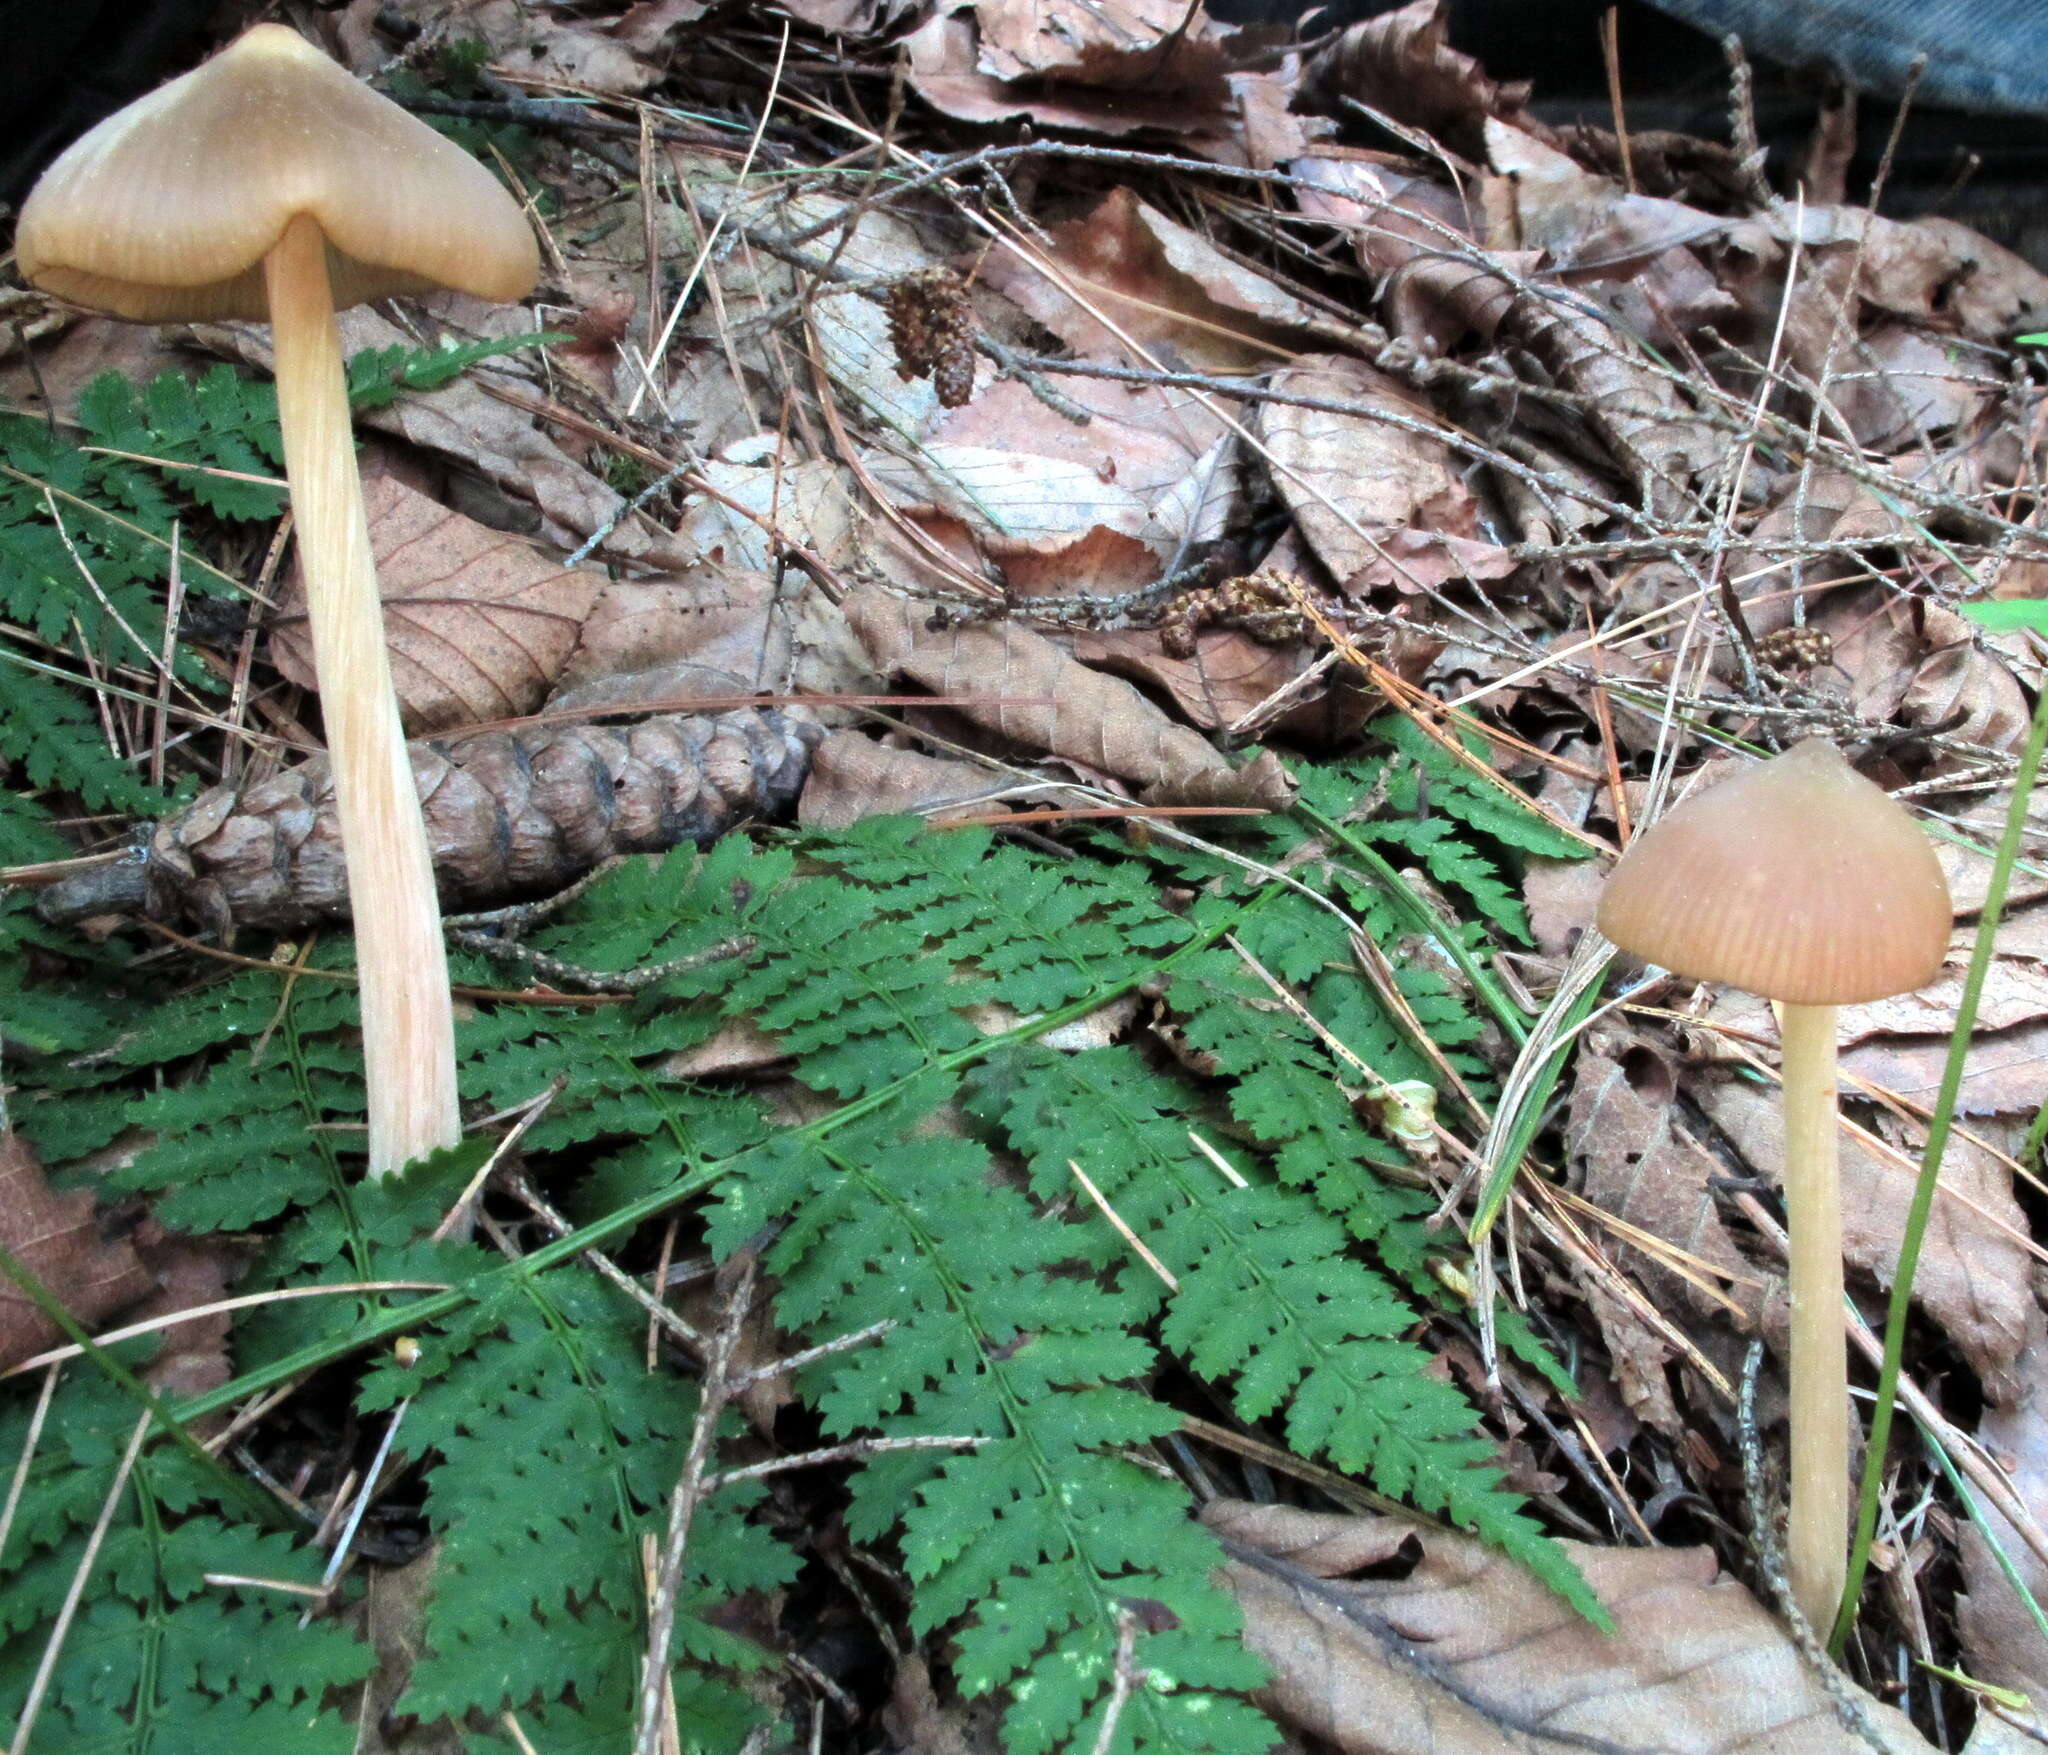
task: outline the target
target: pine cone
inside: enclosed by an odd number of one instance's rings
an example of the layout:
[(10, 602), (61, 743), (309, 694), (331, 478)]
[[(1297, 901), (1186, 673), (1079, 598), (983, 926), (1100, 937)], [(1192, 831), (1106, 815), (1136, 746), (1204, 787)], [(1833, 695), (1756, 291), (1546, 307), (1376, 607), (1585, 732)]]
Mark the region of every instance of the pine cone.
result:
[[(453, 911), (561, 889), (607, 857), (708, 842), (744, 818), (778, 815), (795, 800), (821, 729), (806, 719), (767, 708), (705, 714), (654, 715), (634, 723), (585, 723), (412, 742), (409, 746), (443, 906)], [(113, 913), (196, 921), (229, 936), (237, 925), (287, 930), (348, 916), (344, 863), (328, 762), (320, 756), (242, 792), (218, 786), (152, 830), (136, 859), (83, 873), (44, 892), (38, 912), (54, 923)]]

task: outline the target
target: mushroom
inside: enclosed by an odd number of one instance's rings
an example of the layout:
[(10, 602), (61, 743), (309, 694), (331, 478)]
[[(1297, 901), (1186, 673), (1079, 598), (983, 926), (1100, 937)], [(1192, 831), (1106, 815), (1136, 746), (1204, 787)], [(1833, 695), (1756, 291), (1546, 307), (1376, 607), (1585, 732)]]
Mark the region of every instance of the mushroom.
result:
[(538, 273), (536, 242), (519, 206), (483, 166), (279, 24), (253, 27), (214, 59), (99, 123), (54, 162), (22, 207), (15, 249), (30, 282), (82, 305), (143, 323), (236, 318), (271, 321), (281, 429), (357, 935), (372, 1174), (382, 1174), (460, 1138), (450, 999), (430, 854), (392, 683), (353, 443), (335, 309), (376, 298), (449, 287), (498, 301), (523, 297)]
[(1936, 975), (1947, 947), (1953, 911), (1947, 885), (1930, 843), (1905, 810), (1823, 740), (1811, 739), (1683, 803), (1632, 843), (1608, 879), (1598, 908), (1598, 929), (1620, 947), (1686, 977), (1723, 982), (1779, 1003), (1790, 1290), (1791, 1463), (1787, 1550), (1792, 1596), (1812, 1626), (1830, 1626), (1844, 1583), (1848, 1526), (1849, 1437), (1836, 1117), (1836, 1008), (1912, 991)]

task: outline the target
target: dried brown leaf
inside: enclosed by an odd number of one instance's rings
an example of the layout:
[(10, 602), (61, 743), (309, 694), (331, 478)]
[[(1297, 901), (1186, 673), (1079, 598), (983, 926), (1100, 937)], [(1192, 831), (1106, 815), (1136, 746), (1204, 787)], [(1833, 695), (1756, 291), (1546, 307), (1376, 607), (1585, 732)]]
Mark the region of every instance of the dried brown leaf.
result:
[(1235, 769), (1195, 731), (1175, 723), (1130, 684), (1086, 668), (1045, 636), (1009, 622), (931, 630), (917, 604), (869, 591), (848, 600), (849, 618), (880, 668), (908, 677), (946, 698), (956, 711), (1029, 751), (1051, 753), (1131, 783), (1148, 802), (1167, 804), (1247, 804), (1277, 808), (1291, 796), (1291, 784), (1270, 751)]
[[(1990, 1543), (1993, 1536), (2038, 1604), (2048, 1602), (2048, 1567), (1987, 1496), (1979, 1495), (1977, 1504), (1988, 1522), (1988, 1533), (1974, 1522), (1963, 1524), (1958, 1537), (1965, 1589), (1956, 1601), (1957, 1624), (1968, 1674), (1994, 1685), (2019, 1690), (2030, 1697), (2031, 1710), (2023, 1716), (2037, 1734), (2032, 1743), (2015, 1736), (2011, 1748), (2038, 1747), (2041, 1735), (2048, 1735), (2048, 1641), (2008, 1580)], [(2016, 1494), (2037, 1525), (2048, 1527), (2048, 1384), (2048, 1322), (2038, 1308), (2029, 1313), (2029, 1327), (2016, 1369), (2016, 1394), (1986, 1408), (1975, 1436), (2009, 1477)]]
[[(1360, 414), (1268, 402), (1258, 409), (1256, 428), (1273, 461), (1276, 484), (1316, 554), (1345, 589), (1356, 594), (1384, 585), (1412, 592), (1435, 588), (1450, 580), (1502, 578), (1517, 565), (1509, 554), (1482, 538), (1477, 504), (1445, 443), (1420, 433)], [(1272, 375), (1275, 392), (1357, 404), (1406, 422), (1434, 423), (1432, 412), (1405, 397), (1393, 381), (1355, 358), (1312, 355)]]
[[(1223, 372), (1248, 369), (1292, 352), (1301, 332), (1319, 327), (1315, 314), (1264, 276), (1227, 258), (1197, 234), (1144, 204), (1129, 188), (1116, 189), (1084, 217), (1051, 228), (1052, 246), (1044, 257), (1052, 273), (1003, 250), (990, 253), (982, 269), (987, 281), (1085, 357), (1136, 362), (1126, 338), (1155, 352), (1165, 350), (1196, 371)], [(1099, 310), (1100, 318), (1080, 305), (1082, 297)]]
[[(1635, 1250), (1615, 1236), (1601, 1239), (1616, 1265), (1633, 1276), (1659, 1310), (1681, 1323), (1689, 1313), (1710, 1351), (1735, 1328), (1753, 1327), (1763, 1313), (1762, 1287), (1723, 1222), (1710, 1186), (1726, 1168), (1685, 1129), (1677, 1109), (1678, 1070), (1656, 1045), (1627, 1028), (1604, 1029), (1588, 1042), (1577, 1060), (1566, 1134), (1569, 1155), (1585, 1198), (1636, 1230), (1663, 1241), (1690, 1258), (1689, 1270), (1747, 1312), (1745, 1321), (1652, 1252)], [(1669, 1341), (1651, 1331), (1642, 1318), (1589, 1275), (1584, 1283), (1615, 1360), (1621, 1393), (1634, 1413), (1675, 1438), (1685, 1429), (1664, 1369), (1673, 1353)]]
[(522, 78), (564, 83), (603, 93), (627, 95), (644, 90), (658, 78), (657, 70), (639, 58), (624, 38), (569, 16), (540, 13), (516, 0), (431, 0), (413, 6), (409, 16), (425, 27), (441, 26), (457, 37), (482, 41), (501, 68)]
[[(546, 400), (523, 360), (494, 360), (433, 393), (404, 395), (361, 416), (362, 424), (466, 465), (518, 498), (535, 503), (548, 523), (544, 536), (566, 550), (618, 516), (623, 498), (567, 453), (531, 410), (492, 394), (485, 384), (505, 385), (524, 403)], [(626, 520), (607, 537), (607, 553), (659, 564), (681, 565), (689, 556), (672, 537), (641, 520)], [(418, 337), (400, 329), (368, 306), (357, 306), (338, 315), (345, 352), (418, 345)], [(507, 333), (506, 324), (525, 318), (518, 307), (494, 307), (457, 295), (436, 295), (427, 306), (446, 313), (464, 338)], [(213, 349), (269, 371), (273, 359), (267, 325), (231, 324), (204, 327), (196, 333)]]
[[(1263, 1698), (1282, 1720), (1351, 1755), (1518, 1755), (1549, 1748), (1654, 1751), (1659, 1755), (1865, 1755), (1868, 1746), (1837, 1720), (1833, 1704), (1782, 1630), (1742, 1586), (1721, 1573), (1711, 1549), (1618, 1550), (1563, 1543), (1614, 1618), (1612, 1634), (1590, 1626), (1513, 1562), (1467, 1538), (1377, 1517), (1352, 1517), (1220, 1500), (1203, 1513), (1233, 1555), (1224, 1573), (1246, 1616), (1246, 1639), (1276, 1673)], [(1904, 1716), (1860, 1694), (1856, 1702), (1883, 1747), (1897, 1755), (1933, 1755)], [(1410, 1541), (1421, 1550), (1416, 1567), (1399, 1577), (1345, 1577), (1389, 1558)]]
[(1237, 629), (1202, 631), (1191, 656), (1177, 657), (1163, 651), (1157, 630), (1121, 630), (1076, 633), (1071, 642), (1073, 653), (1085, 663), (1144, 681), (1169, 694), (1188, 721), (1203, 730), (1218, 730), (1253, 710), (1303, 671), (1311, 655), (1305, 642), (1264, 643)]
[(1119, 0), (1108, 6), (1080, 0), (949, 0), (904, 40), (911, 86), (933, 107), (959, 120), (986, 123), (1026, 118), (1046, 128), (1075, 129), (1116, 137), (1151, 131), (1175, 137), (1183, 149), (1222, 162), (1268, 167), (1299, 154), (1330, 125), (1288, 113), (1294, 81), (1289, 74), (1238, 66), (1229, 33), (1181, 0)]
[[(394, 684), (410, 736), (526, 714), (546, 697), (579, 639), (584, 619), (606, 582), (595, 569), (567, 569), (529, 544), (462, 516), (383, 471), (372, 471), (363, 484)], [(271, 626), (270, 657), (282, 674), (302, 686), (317, 687), (302, 583), (296, 579)]]
[(1380, 111), (1400, 122), (1446, 142), (1469, 157), (1478, 157), (1482, 124), (1488, 118), (1519, 115), (1530, 93), (1527, 83), (1502, 85), (1489, 78), (1479, 63), (1449, 46), (1446, 9), (1439, 0), (1415, 0), (1409, 5), (1353, 25), (1313, 57), (1303, 72), (1303, 103), (1332, 110), (1346, 97)]
[[(2003, 1396), (2032, 1308), (2026, 1217), (2011, 1194), (2010, 1173), (1992, 1154), (1964, 1139), (1952, 1138), (1945, 1155), (1939, 1191), (1931, 1209), (1914, 1286), (1914, 1302), (1945, 1330), (1994, 1397)], [(1847, 1260), (1889, 1288), (1918, 1171), (1918, 1143), (1894, 1141), (1889, 1154), (1844, 1131), (1840, 1141), (1844, 1252)], [(1783, 1116), (1775, 1094), (1748, 1084), (1710, 1080), (1694, 1092), (1712, 1121), (1758, 1173), (1783, 1186)]]
[[(57, 1194), (49, 1187), (39, 1160), (27, 1141), (11, 1131), (0, 1132), (0, 1246), (35, 1275), (79, 1323), (89, 1328), (152, 1292), (153, 1280), (127, 1241), (102, 1238), (92, 1194), (84, 1189)], [(12, 1366), (63, 1339), (61, 1332), (10, 1278), (0, 1285), (0, 1370)]]
[(815, 752), (811, 773), (799, 801), (798, 820), (812, 828), (841, 829), (869, 817), (915, 812), (936, 821), (991, 809), (991, 795), (1005, 790), (1008, 778), (968, 761), (924, 755), (917, 751), (879, 742), (859, 732), (845, 731), (830, 735)]
[(1005, 83), (1034, 78), (1122, 90), (1211, 86), (1220, 81), (1225, 63), (1222, 30), (1199, 10), (1191, 21), (1185, 0), (978, 0), (973, 8), (980, 33), (980, 68)]

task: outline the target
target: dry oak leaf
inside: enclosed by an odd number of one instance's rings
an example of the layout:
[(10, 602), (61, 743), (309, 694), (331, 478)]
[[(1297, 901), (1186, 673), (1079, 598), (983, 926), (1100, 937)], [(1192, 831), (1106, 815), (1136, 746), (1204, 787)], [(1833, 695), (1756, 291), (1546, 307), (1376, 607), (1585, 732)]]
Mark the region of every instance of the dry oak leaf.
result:
[(1314, 312), (1262, 275), (1226, 257), (1198, 234), (1146, 205), (1129, 189), (1119, 187), (1084, 216), (1051, 228), (1052, 248), (1039, 261), (1005, 251), (993, 251), (982, 264), (982, 278), (1084, 357), (1136, 362), (1134, 348), (1170, 351), (1184, 370), (1225, 373), (1260, 366), (1293, 352), (1300, 335), (1323, 327)]
[[(1618, 1238), (1603, 1238), (1618, 1267), (1635, 1277), (1658, 1309), (1696, 1330), (1695, 1342), (1711, 1352), (1731, 1328), (1752, 1329), (1762, 1304), (1762, 1287), (1722, 1221), (1710, 1184), (1726, 1170), (1684, 1127), (1677, 1106), (1677, 1069), (1653, 1044), (1631, 1031), (1616, 1029), (1596, 1032), (1579, 1054), (1566, 1130), (1568, 1152), (1584, 1198), (1617, 1219), (1690, 1258), (1681, 1274), (1667, 1257), (1629, 1247)], [(1581, 1279), (1614, 1359), (1621, 1393), (1633, 1413), (1675, 1438), (1684, 1426), (1665, 1369), (1673, 1348), (1589, 1274)]]
[[(394, 685), (409, 736), (528, 714), (545, 699), (579, 640), (583, 623), (607, 581), (595, 569), (568, 569), (528, 543), (456, 513), (383, 471), (363, 482)], [(302, 581), (295, 579), (270, 636), (270, 658), (282, 674), (299, 686), (317, 687)]]
[(1029, 751), (1049, 753), (1128, 782), (1151, 804), (1285, 806), (1293, 788), (1273, 754), (1265, 751), (1243, 768), (1235, 768), (1194, 730), (1176, 723), (1132, 685), (1089, 669), (1045, 636), (1010, 622), (930, 629), (922, 605), (868, 590), (847, 598), (848, 618), (880, 669), (907, 677), (947, 699), (952, 709)]
[[(2012, 1374), (2033, 1304), (2025, 1214), (2012, 1196), (2009, 1172), (1991, 1152), (1957, 1136), (1948, 1145), (1913, 1287), (1913, 1302), (1948, 1333), (1993, 1400), (2007, 1400), (2015, 1392)], [(1845, 1130), (1840, 1140), (1844, 1254), (1849, 1263), (1890, 1287), (1919, 1166), (1918, 1143), (1873, 1142)], [(1702, 1108), (1739, 1154), (1760, 1174), (1782, 1187), (1784, 1148), (1783, 1116), (1776, 1097), (1752, 1086), (1713, 1079), (1696, 1089)]]
[[(1014, 789), (1012, 778), (965, 760), (932, 756), (882, 742), (848, 729), (828, 736), (814, 753), (811, 771), (799, 800), (797, 820), (808, 828), (841, 830), (867, 818), (915, 812), (937, 822), (1000, 808), (999, 799)], [(1043, 805), (1057, 789), (1049, 785), (1026, 802)]]
[(1221, 29), (1201, 11), (1190, 17), (1185, 0), (977, 0), (974, 10), (980, 33), (981, 70), (1005, 81), (1037, 78), (1122, 89), (1147, 89), (1167, 83), (1177, 87), (1213, 84), (1225, 67)]
[[(0, 1131), (0, 1248), (31, 1271), (81, 1325), (90, 1328), (152, 1292), (155, 1283), (127, 1242), (102, 1239), (90, 1191), (52, 1192), (34, 1150), (17, 1133)], [(0, 1369), (10, 1368), (62, 1339), (60, 1331), (10, 1278), (0, 1285)]]
[[(2017, 1689), (2031, 1697), (2030, 1727), (2048, 1733), (2048, 1641), (2009, 1582), (1986, 1534), (1987, 1527), (2037, 1601), (2048, 1598), (2048, 1566), (1987, 1494), (1978, 1500), (1985, 1527), (1973, 1520), (1960, 1527), (1958, 1539), (1965, 1590), (1956, 1600), (1957, 1623), (1968, 1674), (1995, 1685)], [(2048, 1518), (2048, 1320), (2038, 1308), (2029, 1313), (2029, 1328), (2017, 1368), (2021, 1393), (2008, 1404), (1986, 1406), (1975, 1435), (2009, 1477), (2018, 1500), (2038, 1527)], [(1978, 1750), (1987, 1715), (1980, 1715), (1979, 1732), (1969, 1749)], [(2038, 1736), (2033, 1744), (2013, 1738), (2014, 1748), (2039, 1747)]]
[[(550, 527), (544, 534), (565, 548), (619, 517), (624, 499), (563, 450), (532, 412), (544, 399), (526, 364), (515, 356), (493, 360), (433, 393), (406, 394), (361, 416), (362, 425), (463, 463), (517, 498), (536, 504)], [(493, 307), (461, 295), (443, 294), (422, 301), (428, 311), (449, 318), (448, 329), (465, 339), (510, 333), (508, 326), (526, 317), (522, 307)], [(605, 539), (606, 554), (656, 565), (680, 565), (689, 558), (673, 538), (644, 520), (626, 519)], [(337, 314), (344, 352), (418, 346), (418, 336), (402, 330), (366, 305)], [(194, 333), (212, 350), (268, 370), (272, 367), (271, 331), (266, 324), (201, 325)], [(513, 402), (485, 387), (487, 382), (519, 400)]]
[(1482, 538), (1478, 506), (1446, 444), (1411, 427), (1436, 425), (1433, 414), (1403, 396), (1392, 380), (1356, 359), (1331, 355), (1306, 357), (1272, 375), (1273, 391), (1359, 405), (1358, 414), (1268, 402), (1257, 411), (1256, 429), (1271, 458), (1276, 485), (1314, 551), (1347, 590), (1357, 594), (1381, 585), (1419, 592), (1459, 578), (1502, 578), (1517, 566), (1511, 555)]
[[(934, 108), (959, 120), (981, 123), (1027, 117), (1043, 126), (1080, 129), (1117, 137), (1151, 129), (1180, 137), (1192, 146), (1218, 134), (1229, 137), (1232, 91), (1210, 34), (1193, 43), (1184, 35), (1172, 52), (1163, 43), (1187, 9), (1178, 3), (1173, 21), (1120, 44), (1106, 43), (1095, 23), (1107, 9), (1091, 8), (1088, 66), (1056, 79), (1005, 80), (986, 63), (979, 9), (954, 0), (941, 6), (903, 41), (911, 87)], [(1008, 8), (1025, 19), (1040, 7), (1036, 0)], [(1082, 6), (1059, 6), (1076, 19), (1085, 16)], [(1004, 31), (1014, 37), (1009, 19), (998, 19)]]
[[(1562, 1542), (1614, 1619), (1612, 1634), (1591, 1626), (1514, 1563), (1471, 1539), (1394, 1520), (1217, 1501), (1202, 1514), (1231, 1557), (1223, 1573), (1245, 1614), (1247, 1642), (1275, 1672), (1261, 1699), (1284, 1723), (1351, 1755), (1543, 1755), (1595, 1750), (1605, 1755), (1864, 1755), (1869, 1746), (1838, 1720), (1834, 1706), (1779, 1626), (1741, 1585), (1722, 1574), (1710, 1548), (1622, 1550)], [(1889, 1755), (1932, 1755), (1932, 1748), (1897, 1711), (1856, 1694), (1865, 1721)], [(1411, 1541), (1421, 1557), (1403, 1577), (1345, 1577), (1394, 1558)]]
[(1480, 63), (1450, 47), (1446, 9), (1440, 0), (1415, 0), (1409, 5), (1351, 26), (1312, 58), (1304, 70), (1301, 100), (1305, 106), (1334, 110), (1347, 98), (1380, 111), (1477, 158), (1482, 123), (1489, 118), (1519, 115), (1531, 90), (1527, 83), (1501, 84), (1488, 77)]

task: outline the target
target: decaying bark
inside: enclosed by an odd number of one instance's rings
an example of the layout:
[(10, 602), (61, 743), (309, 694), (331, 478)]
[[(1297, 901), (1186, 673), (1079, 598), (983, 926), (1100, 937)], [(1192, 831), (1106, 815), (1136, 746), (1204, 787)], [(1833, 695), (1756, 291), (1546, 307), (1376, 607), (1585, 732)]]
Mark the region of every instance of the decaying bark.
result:
[[(471, 908), (562, 888), (608, 857), (709, 841), (743, 819), (782, 814), (799, 791), (820, 728), (799, 715), (766, 708), (654, 716), (632, 723), (581, 723), (413, 742), (409, 746), (444, 909)], [(216, 787), (155, 828), (133, 858), (71, 877), (43, 894), (38, 910), (52, 922), (121, 914), (195, 922), (227, 935), (237, 926), (292, 929), (349, 915), (331, 774), (323, 757), (242, 791)]]

